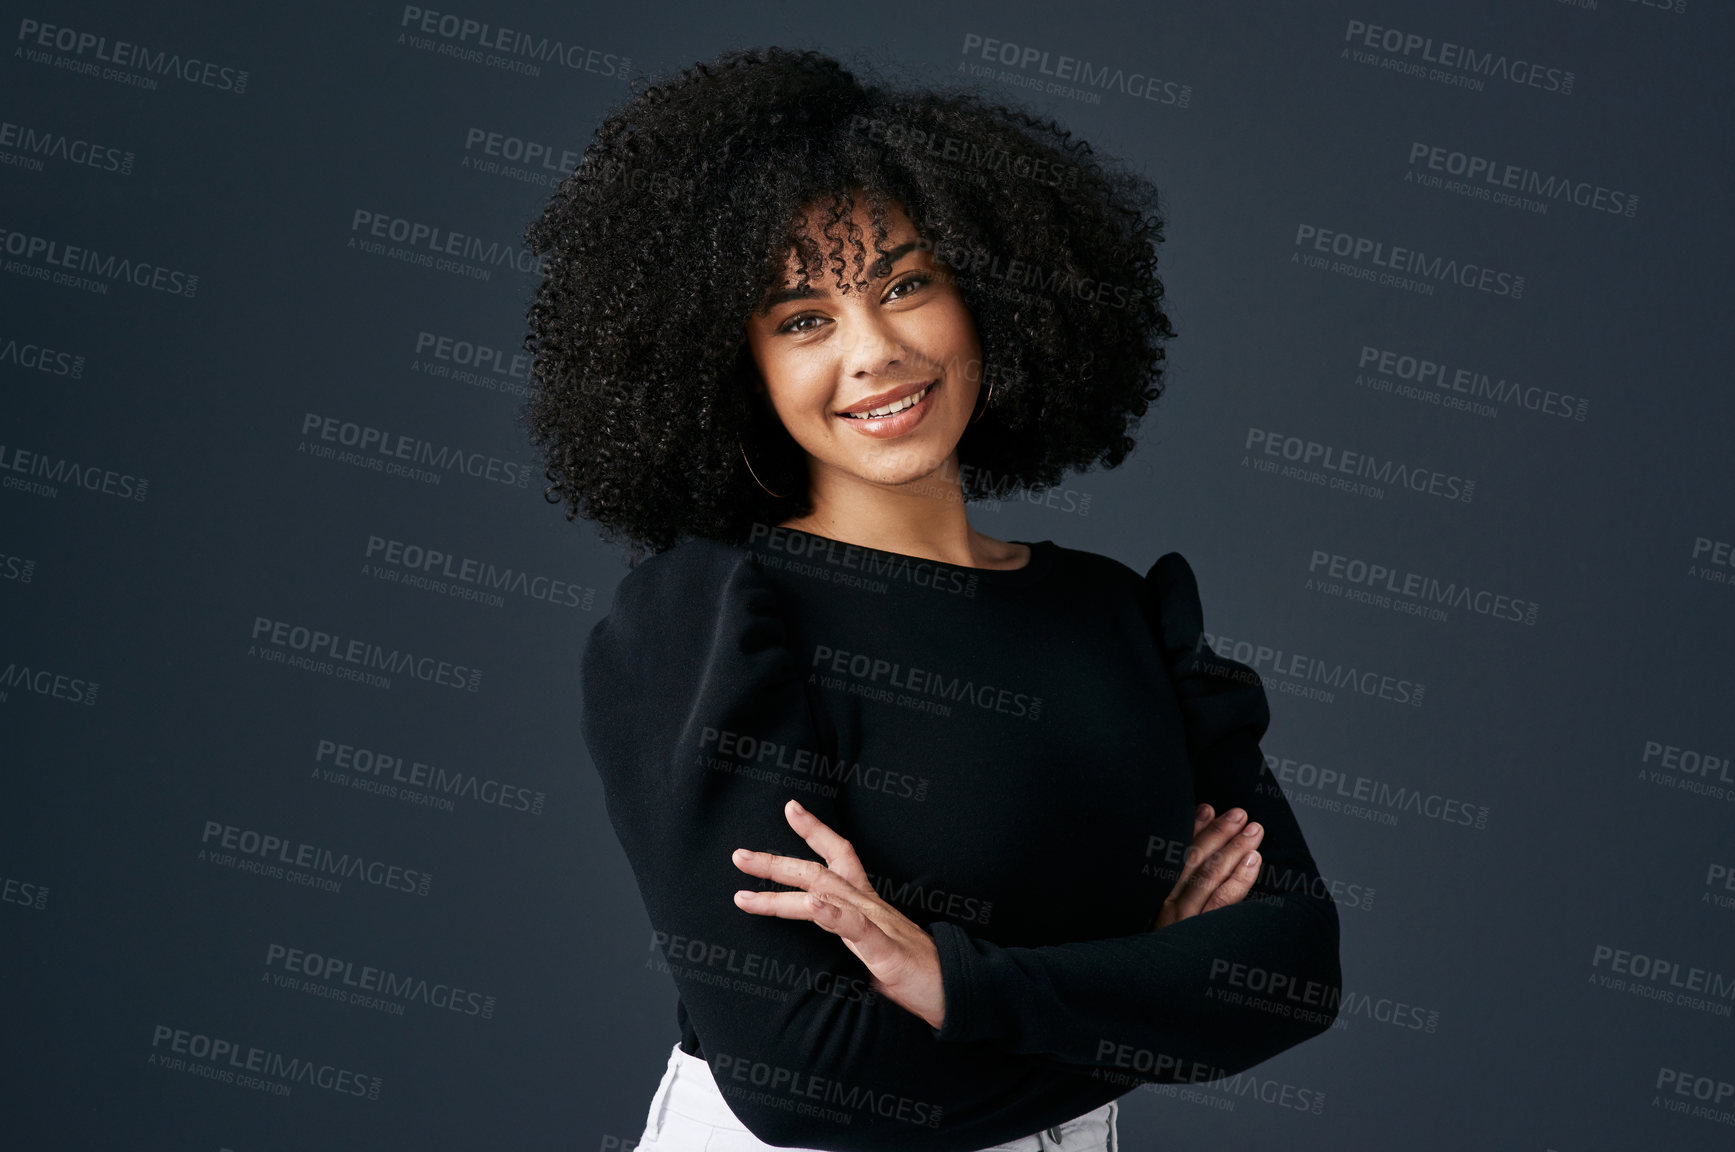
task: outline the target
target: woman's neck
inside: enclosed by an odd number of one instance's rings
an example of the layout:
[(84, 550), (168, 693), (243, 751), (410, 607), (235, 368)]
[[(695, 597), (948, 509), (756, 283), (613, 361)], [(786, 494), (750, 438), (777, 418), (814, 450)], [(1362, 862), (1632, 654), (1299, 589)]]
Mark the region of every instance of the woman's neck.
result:
[(999, 540), (977, 531), (968, 521), (957, 476), (954, 472), (949, 484), (936, 473), (921, 481), (891, 489), (871, 484), (854, 484), (829, 492), (814, 491), (812, 512), (783, 521), (780, 525), (855, 545), (928, 559), (957, 567), (998, 569), (1022, 567), (1030, 561), (1028, 546)]

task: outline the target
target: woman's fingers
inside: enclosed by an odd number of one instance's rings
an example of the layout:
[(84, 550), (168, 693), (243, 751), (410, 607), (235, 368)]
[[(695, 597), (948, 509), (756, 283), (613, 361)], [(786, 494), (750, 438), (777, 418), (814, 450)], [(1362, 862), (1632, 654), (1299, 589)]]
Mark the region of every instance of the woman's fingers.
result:
[(785, 892), (741, 891), (736, 894), (736, 905), (756, 914), (773, 916), (785, 919), (808, 920), (852, 942), (860, 943), (870, 930), (878, 932), (878, 926), (860, 910), (846, 903), (841, 903), (804, 891)]
[(821, 892), (826, 876), (847, 886), (871, 892), (865, 871), (851, 843), (792, 799), (785, 804), (784, 814), (792, 827), (826, 863), (738, 848), (733, 857), (735, 865), (750, 874)]
[(735, 866), (746, 873), (818, 894), (831, 892), (840, 893), (849, 887), (843, 879), (820, 862), (737, 848), (732, 857)]
[(1249, 865), (1243, 863), (1250, 849), (1255, 849), (1262, 839), (1263, 829), (1259, 824), (1246, 822), (1246, 812), (1232, 808), (1196, 835), (1180, 877), (1165, 903), (1160, 923), (1170, 923), (1202, 912), (1226, 880), (1240, 886), (1244, 881), (1247, 888), (1230, 887), (1212, 908), (1234, 903), (1242, 897), (1258, 874), (1258, 857)]
[[(853, 902), (845, 884), (833, 874), (825, 872), (834, 888), (841, 886), (844, 890), (821, 895), (815, 891), (737, 891), (735, 901), (738, 907), (750, 913), (811, 922), (840, 937), (878, 979), (889, 980), (902, 958), (897, 944), (874, 918)], [(772, 857), (793, 864), (811, 863), (783, 857)], [(766, 865), (768, 872), (785, 871), (775, 865)], [(786, 874), (794, 876), (797, 870), (789, 869)]]
[(945, 1000), (937, 947), (927, 932), (881, 898), (870, 885), (852, 844), (792, 800), (784, 807), (788, 823), (827, 863), (737, 848), (731, 860), (744, 873), (778, 882), (796, 890), (768, 891), (737, 890), (733, 899), (738, 908), (753, 914), (809, 921), (836, 935), (870, 970), (874, 990), (936, 1028), (943, 1025)]
[(1205, 901), (1201, 910), (1206, 911), (1237, 904), (1247, 895), (1258, 876), (1261, 858), (1256, 850), (1246, 850), (1236, 847), (1242, 858), (1227, 868), (1227, 873)]
[[(1253, 822), (1231, 837), (1204, 859), (1187, 884), (1179, 901), (1182, 916), (1192, 916), (1213, 907), (1220, 907), (1237, 902), (1251, 887), (1258, 874), (1259, 857), (1255, 849), (1262, 838), (1263, 828)], [(1238, 890), (1232, 885), (1243, 885)]]
[(786, 804), (784, 810), (788, 823), (826, 863), (829, 868), (853, 886), (865, 889), (870, 887), (865, 871), (851, 843), (803, 807), (792, 798)]
[(812, 893), (805, 891), (761, 891), (741, 890), (736, 893), (736, 905), (754, 913), (788, 919), (809, 920), (835, 930), (844, 916), (844, 909)]
[[(1191, 877), (1210, 855), (1240, 832), (1246, 819), (1245, 810), (1232, 808), (1219, 816), (1201, 821), (1196, 809), (1194, 835), (1188, 847), (1175, 887), (1179, 889), (1186, 885)], [(1209, 805), (1201, 805), (1200, 810), (1209, 812)]]

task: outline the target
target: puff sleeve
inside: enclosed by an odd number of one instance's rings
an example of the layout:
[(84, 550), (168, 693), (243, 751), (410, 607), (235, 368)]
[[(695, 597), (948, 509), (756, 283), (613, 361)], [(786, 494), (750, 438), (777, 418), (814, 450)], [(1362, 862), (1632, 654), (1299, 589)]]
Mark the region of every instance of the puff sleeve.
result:
[[(1008, 1141), (1099, 1107), (1128, 1088), (1040, 1058), (940, 1043), (926, 1022), (872, 991), (869, 972), (839, 938), (809, 922), (756, 915), (736, 907), (732, 893), (741, 888), (782, 888), (736, 869), (730, 855), (738, 846), (808, 859), (814, 854), (783, 818), (789, 788), (760, 778), (755, 767), (832, 755), (835, 740), (813, 702), (773, 589), (747, 551), (700, 539), (652, 557), (622, 579), (609, 614), (592, 629), (583, 652), (581, 732), (603, 785), (608, 816), (630, 863), (656, 939), (666, 957), (688, 1019), (732, 1111), (763, 1142), (820, 1149), (962, 1152)], [(847, 836), (834, 799), (803, 793), (803, 806)]]
[[(1193, 572), (1179, 552), (1162, 555), (1144, 577), (1142, 609), (1167, 667), (1181, 711), (1197, 799), (1221, 811), (1238, 805), (1264, 826), (1261, 873), (1245, 900), (1140, 935), (1039, 947), (999, 947), (945, 921), (929, 925), (939, 947), (947, 1013), (935, 1036), (944, 1041), (984, 1044), (1151, 1081), (1212, 1080), (1247, 1069), (1329, 1028), (1341, 991), (1338, 915), (1287, 801), (1277, 787), (1260, 787), (1263, 759), (1259, 744), (1271, 718), (1262, 684), (1253, 668), (1219, 656), (1202, 643), (1202, 611)], [(1236, 965), (1284, 979), (1315, 1007), (1305, 1011), (1273, 1011), (1265, 999), (1237, 994)]]

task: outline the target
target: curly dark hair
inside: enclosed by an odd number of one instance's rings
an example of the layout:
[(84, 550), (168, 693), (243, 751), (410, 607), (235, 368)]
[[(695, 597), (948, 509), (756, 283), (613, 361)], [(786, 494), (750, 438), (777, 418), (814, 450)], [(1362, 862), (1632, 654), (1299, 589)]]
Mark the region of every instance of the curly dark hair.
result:
[[(1163, 341), (1175, 335), (1164, 313), (1155, 252), (1163, 227), (1155, 185), (1048, 119), (987, 99), (978, 91), (864, 85), (828, 55), (775, 48), (730, 52), (657, 83), (635, 78), (631, 96), (603, 120), (582, 159), (523, 234), (546, 268), (528, 313), (532, 392), (520, 415), (546, 465), (547, 499), (600, 524), (604, 538), (659, 553), (689, 535), (739, 542), (754, 523), (774, 524), (809, 512), (804, 453), (753, 389), (758, 371), (747, 345), (746, 320), (768, 289), (782, 284), (792, 249), (809, 278), (830, 269), (845, 289), (845, 235), (855, 254), (853, 284), (863, 284), (864, 242), (849, 222), (858, 195), (869, 209), (875, 254), (885, 252), (887, 201), (897, 203), (955, 281), (977, 328), (993, 401), (958, 443), (965, 500), (1057, 485), (1066, 471), (1119, 466), (1136, 444), (1130, 434), (1163, 389)], [(802, 229), (817, 218), (832, 250), (821, 254)], [(743, 464), (738, 436), (764, 483), (787, 496), (771, 498)]]

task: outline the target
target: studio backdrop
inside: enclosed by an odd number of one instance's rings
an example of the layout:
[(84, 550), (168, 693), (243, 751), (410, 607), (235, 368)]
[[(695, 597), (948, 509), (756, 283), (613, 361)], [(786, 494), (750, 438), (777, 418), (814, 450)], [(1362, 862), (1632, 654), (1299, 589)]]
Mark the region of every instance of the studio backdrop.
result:
[[(1735, 1139), (1735, 407), (1730, 369), (1733, 7), (1715, 0), (1372, 0), (874, 5), (497, 2), (140, 5), (31, 0), (11, 7), (0, 74), (0, 938), (0, 1143), (16, 1149), (630, 1149), (675, 1037), (674, 989), (580, 737), (579, 652), (628, 568), (623, 552), (549, 502), (520, 415), (529, 387), (524, 315), (541, 271), (522, 234), (632, 82), (745, 46), (812, 47), (899, 82), (970, 85), (1055, 119), (1152, 178), (1166, 199), (1167, 385), (1126, 465), (971, 505), (981, 531), (1105, 553), (1140, 571), (1180, 550), (1197, 571), (1210, 644), (1259, 670), (1274, 714), (1261, 750), (1300, 821), (1340, 912), (1345, 988), (1328, 1032), (1245, 1073), (1201, 1084), (1138, 1086), (1121, 1099), (1124, 1148), (1727, 1149)], [(987, 182), (1032, 176), (940, 139), (936, 163), (978, 164)], [(1290, 1012), (1281, 983), (1247, 972), (1232, 993)]]

